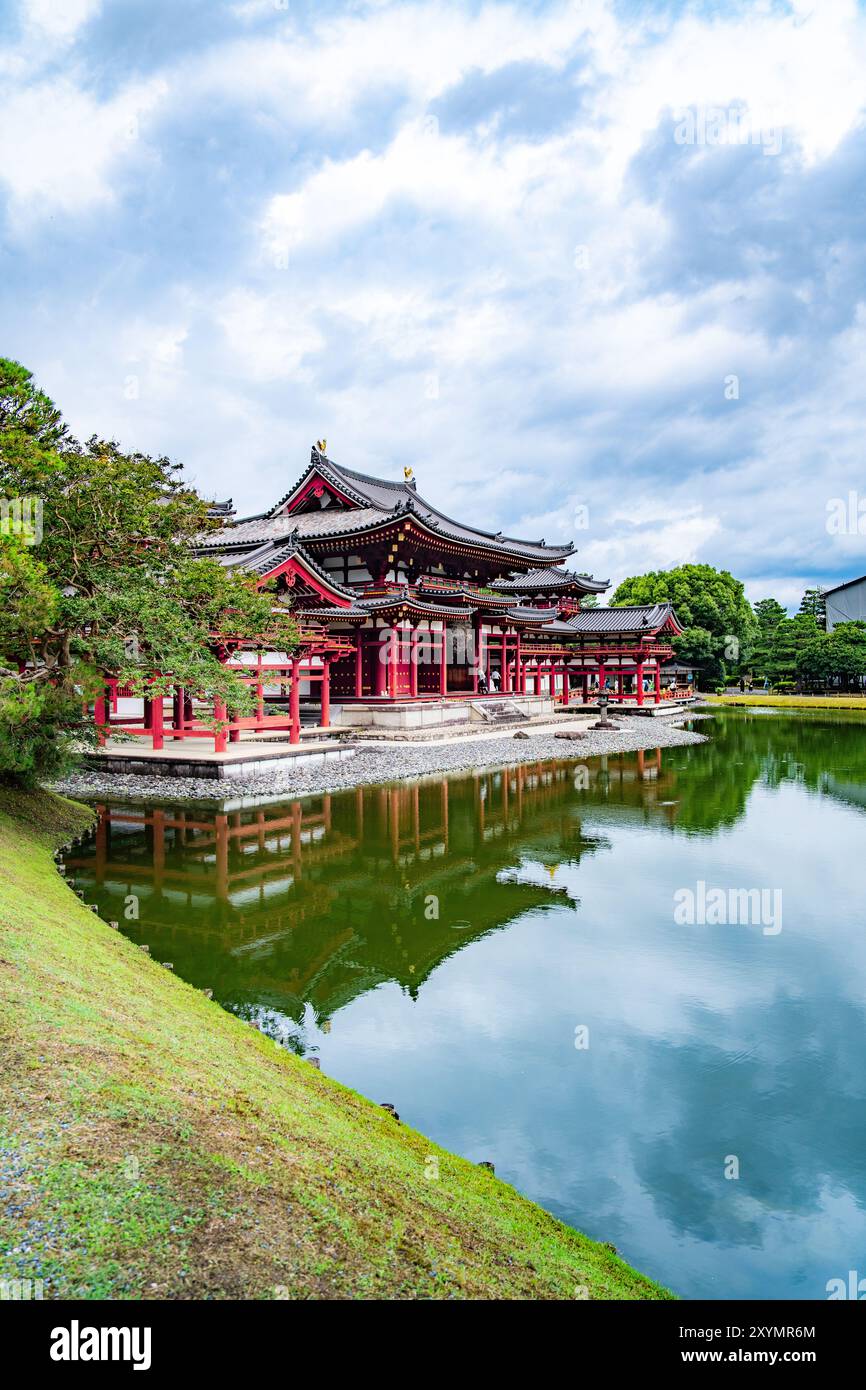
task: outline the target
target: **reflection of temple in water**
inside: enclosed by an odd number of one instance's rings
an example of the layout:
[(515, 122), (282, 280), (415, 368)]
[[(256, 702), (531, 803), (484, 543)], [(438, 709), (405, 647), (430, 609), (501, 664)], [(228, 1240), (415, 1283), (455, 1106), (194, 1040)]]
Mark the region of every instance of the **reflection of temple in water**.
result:
[[(101, 805), (94, 840), (66, 864), (104, 917), (116, 919), (134, 940), (149, 944), (156, 959), (172, 959), (178, 974), (232, 1005), (257, 1002), (298, 1018), (306, 1002), (324, 1019), (362, 992), (391, 979), (413, 994), (440, 962), (472, 941), (530, 911), (571, 901), (552, 879), (557, 864), (573, 864), (605, 843), (582, 832), (581, 815), (587, 800), (656, 801), (662, 773), (660, 752), (606, 758), (588, 768), (573, 762), (526, 764), (458, 779), (360, 787), (352, 791), (244, 810)], [(541, 885), (520, 878), (520, 865), (541, 863), (550, 869), (550, 881)], [(123, 904), (134, 894), (139, 918), (126, 921)]]

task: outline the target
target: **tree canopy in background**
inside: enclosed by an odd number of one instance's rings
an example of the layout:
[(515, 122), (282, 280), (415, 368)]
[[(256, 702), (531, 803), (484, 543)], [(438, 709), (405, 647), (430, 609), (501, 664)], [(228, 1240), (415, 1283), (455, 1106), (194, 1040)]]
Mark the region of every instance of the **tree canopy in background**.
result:
[(659, 570), (626, 579), (616, 589), (611, 602), (613, 606), (641, 605), (671, 602), (684, 632), (673, 644), (680, 658), (702, 668), (706, 679), (717, 680), (737, 669), (748, 654), (757, 631), (757, 620), (746, 597), (743, 584), (727, 571), (716, 569), (708, 564), (686, 564), (667, 570)]
[(57, 409), (20, 364), (0, 358), (0, 495), (31, 518), (38, 502), (39, 531), (28, 536), (12, 514), (3, 520), (0, 548), (0, 775), (25, 780), (63, 767), (72, 741), (89, 729), (81, 705), (101, 687), (103, 673), (111, 673), (138, 692), (161, 693), (177, 683), (209, 700), (220, 698), (241, 711), (249, 707), (249, 692), (220, 661), (216, 633), (227, 633), (289, 652), (297, 643), (297, 627), (288, 613), (275, 616), (272, 596), (256, 588), (254, 579), (192, 555), (190, 543), (211, 525), (204, 500), (182, 481), (182, 469), (167, 459), (123, 452), (116, 443), (94, 437), (82, 445), (72, 438)]

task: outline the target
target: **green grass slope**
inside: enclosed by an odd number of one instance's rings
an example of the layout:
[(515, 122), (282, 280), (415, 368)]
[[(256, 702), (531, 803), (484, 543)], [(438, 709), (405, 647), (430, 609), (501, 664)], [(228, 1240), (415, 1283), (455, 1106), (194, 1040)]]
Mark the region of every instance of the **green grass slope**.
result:
[(55, 869), (51, 850), (88, 826), (89, 811), (54, 796), (6, 793), (0, 799), (0, 1239), (0, 1279), (41, 1278), (48, 1298), (531, 1298), (659, 1299), (672, 1296), (624, 1264), (613, 1252), (566, 1227), (480, 1167), (452, 1155), (240, 1022), (144, 954), (82, 905)]

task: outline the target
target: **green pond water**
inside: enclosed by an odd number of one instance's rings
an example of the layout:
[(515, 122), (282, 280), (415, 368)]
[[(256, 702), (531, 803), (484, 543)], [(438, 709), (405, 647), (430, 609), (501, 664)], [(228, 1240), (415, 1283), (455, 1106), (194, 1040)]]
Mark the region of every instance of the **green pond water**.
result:
[[(546, 762), (480, 774), (373, 787), (219, 814), (211, 807), (119, 803), (102, 806), (97, 835), (70, 859), (87, 899), (186, 979), (300, 1054), (320, 1056), (323, 1071), (379, 1102), (392, 1102), (405, 1122), (472, 1160), (492, 1159), (499, 1176), (685, 1297), (825, 1298), (829, 1279), (866, 1278), (866, 722), (857, 717), (730, 712), (700, 724), (710, 743), (588, 761)], [(713, 890), (766, 890), (712, 910)]]

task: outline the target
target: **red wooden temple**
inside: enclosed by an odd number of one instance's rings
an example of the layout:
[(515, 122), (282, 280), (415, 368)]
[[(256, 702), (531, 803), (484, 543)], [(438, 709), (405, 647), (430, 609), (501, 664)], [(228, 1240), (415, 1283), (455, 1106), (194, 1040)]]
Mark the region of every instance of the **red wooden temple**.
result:
[[(285, 732), (297, 743), (303, 721), (328, 729), (335, 709), (347, 726), (376, 722), (376, 710), (405, 711), (407, 728), (426, 709), (431, 716), (446, 703), (509, 700), (551, 709), (550, 701), (591, 700), (603, 691), (613, 700), (659, 701), (671, 692), (662, 685), (663, 664), (673, 659), (672, 639), (681, 630), (670, 604), (631, 608), (581, 607), (582, 600), (603, 592), (609, 584), (564, 567), (574, 545), (523, 540), (456, 522), (420, 496), (408, 468), (403, 481), (381, 480), (338, 466), (315, 446), (308, 467), (290, 491), (267, 511), (237, 520), (229, 502), (213, 506), (222, 526), (202, 536), (196, 552), (274, 583), (276, 603), (289, 606), (303, 632), (299, 649), (292, 653), (262, 653), (226, 645), (226, 660), (255, 691), (256, 713), (239, 719), (217, 706), (216, 751), (241, 738), (245, 731)], [(160, 701), (145, 702), (143, 715), (125, 718), (98, 705), (97, 723), (135, 733), (150, 733), (155, 749), (172, 740), (214, 735), (214, 722), (199, 718), (187, 693), (177, 690), (167, 712)]]

